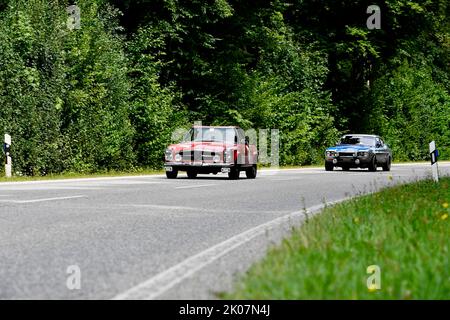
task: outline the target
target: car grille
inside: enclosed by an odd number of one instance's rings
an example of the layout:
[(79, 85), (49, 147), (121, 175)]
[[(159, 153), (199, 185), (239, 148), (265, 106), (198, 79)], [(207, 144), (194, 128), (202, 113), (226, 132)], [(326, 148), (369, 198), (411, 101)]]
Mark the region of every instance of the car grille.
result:
[(212, 162), (213, 158), (216, 154), (216, 152), (204, 151), (182, 151), (179, 153), (182, 157), (183, 161), (192, 161), (196, 160), (199, 161)]
[(339, 156), (342, 157), (353, 157), (354, 155), (354, 153), (350, 152), (339, 152)]

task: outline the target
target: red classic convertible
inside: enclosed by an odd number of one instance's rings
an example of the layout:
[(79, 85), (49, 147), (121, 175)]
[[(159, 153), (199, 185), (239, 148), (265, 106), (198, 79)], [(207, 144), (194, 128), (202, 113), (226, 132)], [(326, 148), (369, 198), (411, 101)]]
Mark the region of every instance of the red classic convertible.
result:
[(199, 173), (204, 174), (228, 173), (229, 179), (238, 179), (241, 171), (245, 171), (247, 178), (252, 179), (256, 178), (257, 170), (258, 151), (255, 145), (251, 144), (241, 128), (232, 126), (194, 126), (188, 132), (180, 143), (170, 145), (165, 152), (165, 162), (164, 166), (167, 178), (174, 179), (177, 177), (179, 171), (186, 171), (188, 178), (195, 178)]

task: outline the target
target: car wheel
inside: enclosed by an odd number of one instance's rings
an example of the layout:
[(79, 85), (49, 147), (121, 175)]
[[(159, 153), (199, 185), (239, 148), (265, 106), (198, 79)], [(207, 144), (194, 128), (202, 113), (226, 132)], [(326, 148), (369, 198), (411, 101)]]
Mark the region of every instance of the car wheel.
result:
[(188, 170), (187, 173), (188, 178), (190, 179), (194, 179), (196, 178), (198, 173), (196, 171), (192, 170)]
[(234, 167), (235, 168), (230, 168), (230, 172), (229, 170), (228, 175), (229, 179), (234, 180), (239, 179), (239, 174), (240, 172), (238, 168)]
[(170, 172), (166, 171), (166, 177), (169, 179), (176, 179), (178, 174), (178, 171), (176, 170), (174, 170)]
[(372, 158), (372, 159), (368, 167), (369, 171), (373, 172), (377, 171), (377, 164), (376, 157), (375, 154)]
[(246, 169), (246, 177), (249, 179), (255, 179), (257, 175), (257, 167), (258, 166), (254, 165), (250, 168)]
[(382, 169), (383, 167), (383, 171), (390, 171), (391, 167), (391, 159), (389, 156), (388, 159), (384, 165), (383, 163)]
[(334, 167), (335, 166), (331, 163), (325, 162), (325, 170), (328, 171), (333, 171)]

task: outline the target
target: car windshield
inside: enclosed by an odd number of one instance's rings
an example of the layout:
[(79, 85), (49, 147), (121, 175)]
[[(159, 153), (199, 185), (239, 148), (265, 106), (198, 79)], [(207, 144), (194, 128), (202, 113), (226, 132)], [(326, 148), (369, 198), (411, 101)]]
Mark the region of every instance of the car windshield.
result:
[(185, 141), (206, 142), (217, 142), (234, 143), (235, 139), (236, 133), (234, 128), (212, 128), (207, 127), (203, 128), (192, 128), (186, 135), (183, 140)]
[(374, 146), (375, 144), (375, 139), (374, 137), (366, 136), (346, 136), (342, 137), (339, 144), (352, 145), (363, 145)]

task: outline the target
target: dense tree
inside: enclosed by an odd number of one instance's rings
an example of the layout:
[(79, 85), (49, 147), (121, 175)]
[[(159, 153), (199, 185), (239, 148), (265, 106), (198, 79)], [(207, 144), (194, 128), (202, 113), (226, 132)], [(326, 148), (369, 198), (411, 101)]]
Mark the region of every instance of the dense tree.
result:
[[(0, 64), (1, 83), (0, 88), (1, 126), (14, 137), (14, 157), (16, 171), (28, 174), (42, 174), (67, 170), (90, 171), (105, 168), (124, 168), (126, 162), (134, 160), (130, 142), (133, 131), (128, 119), (128, 101), (129, 81), (127, 77), (127, 66), (120, 39), (115, 36), (110, 28), (113, 12), (112, 8), (101, 8), (97, 2), (79, 1), (83, 14), (83, 28), (70, 30), (66, 26), (67, 16), (64, 5), (41, 0), (25, 1), (9, 1), (9, 7), (2, 15), (0, 23)], [(97, 18), (101, 9), (103, 18)]]
[(370, 121), (369, 126), (382, 134), (390, 144), (397, 159), (405, 161), (426, 159), (428, 155), (428, 143), (434, 139), (439, 147), (441, 156), (445, 159), (450, 158), (450, 96), (443, 85), (438, 84), (433, 80), (431, 68), (427, 65), (413, 66), (405, 60), (401, 65), (393, 70), (386, 70), (386, 74), (374, 82), (374, 88), (372, 92)]

